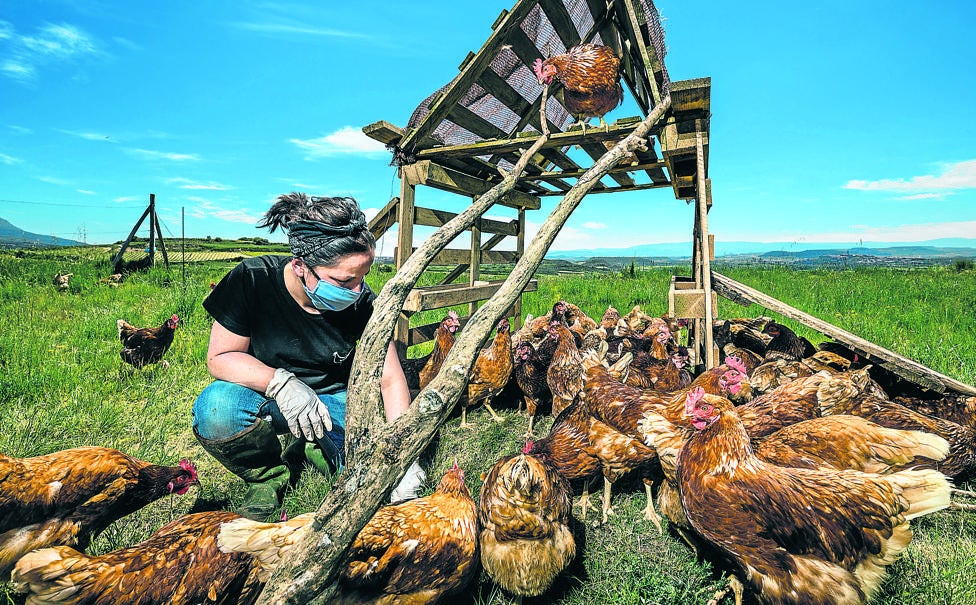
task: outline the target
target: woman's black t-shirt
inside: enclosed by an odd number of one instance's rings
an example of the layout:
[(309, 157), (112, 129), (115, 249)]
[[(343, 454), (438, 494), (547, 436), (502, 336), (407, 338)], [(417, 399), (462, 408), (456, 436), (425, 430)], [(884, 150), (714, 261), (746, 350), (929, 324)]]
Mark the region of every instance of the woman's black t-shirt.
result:
[(331, 393), (345, 389), (349, 378), (355, 346), (372, 314), (375, 295), (364, 282), (362, 295), (353, 305), (341, 311), (324, 311), (320, 314), (307, 313), (286, 289), (283, 272), (291, 257), (267, 255), (245, 260), (232, 269), (215, 287), (202, 304), (208, 313), (227, 330), (250, 339), (249, 353), (270, 367), (287, 369), (318, 393)]

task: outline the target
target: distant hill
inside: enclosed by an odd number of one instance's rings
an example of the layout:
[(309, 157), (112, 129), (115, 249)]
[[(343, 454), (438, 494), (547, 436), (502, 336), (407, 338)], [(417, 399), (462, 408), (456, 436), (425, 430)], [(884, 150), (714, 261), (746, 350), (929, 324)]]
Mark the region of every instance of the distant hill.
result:
[[(841, 255), (853, 255), (887, 257), (946, 258), (976, 256), (976, 239), (956, 238), (947, 238), (920, 242), (857, 242), (843, 243), (785, 242), (726, 242), (716, 241), (716, 257), (751, 256), (770, 258), (811, 258)], [(545, 256), (549, 259), (580, 260), (598, 257), (656, 258), (689, 259), (691, 255), (691, 242), (638, 245), (626, 248), (602, 248), (582, 250), (551, 251)]]
[(70, 246), (84, 245), (81, 242), (48, 235), (39, 234), (28, 232), (17, 227), (5, 219), (0, 218), (0, 247), (5, 248), (32, 247), (30, 246), (41, 247)]

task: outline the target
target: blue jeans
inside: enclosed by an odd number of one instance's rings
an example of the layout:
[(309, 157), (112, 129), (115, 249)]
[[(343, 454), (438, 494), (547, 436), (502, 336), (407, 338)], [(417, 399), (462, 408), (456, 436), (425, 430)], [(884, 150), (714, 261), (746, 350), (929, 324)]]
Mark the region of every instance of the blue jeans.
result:
[[(289, 428), (275, 401), (260, 393), (238, 384), (217, 380), (204, 389), (195, 401), (192, 409), (194, 430), (204, 439), (223, 440), (233, 437), (251, 426), (259, 419), (270, 422), (278, 434), (290, 433)], [(346, 390), (330, 394), (319, 394), (319, 398), (327, 407), (333, 423), (333, 429), (319, 443), (324, 453), (328, 454), (336, 449), (340, 454), (344, 452), (344, 433), (346, 398)]]

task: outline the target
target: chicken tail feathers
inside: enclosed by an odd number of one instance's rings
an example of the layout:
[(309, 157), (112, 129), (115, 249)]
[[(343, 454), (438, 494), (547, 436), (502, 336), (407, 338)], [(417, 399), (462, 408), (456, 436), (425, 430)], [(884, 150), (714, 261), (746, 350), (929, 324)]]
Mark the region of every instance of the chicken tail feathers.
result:
[(909, 502), (909, 507), (904, 514), (908, 520), (947, 508), (950, 504), (951, 485), (947, 477), (940, 472), (933, 470), (914, 470), (900, 472), (884, 477), (892, 484), (901, 489), (902, 497)]
[(264, 523), (241, 518), (222, 524), (217, 537), (218, 548), (225, 553), (241, 552), (249, 554), (256, 558), (262, 568), (258, 579), (264, 583), (268, 580), (290, 548), (305, 532), (299, 531), (309, 526), (313, 516), (312, 514), (299, 515), (281, 523)]
[(91, 586), (102, 577), (110, 565), (65, 546), (60, 546), (32, 551), (19, 560), (12, 573), (12, 580), (15, 591), (22, 593), (30, 593), (29, 602), (38, 605), (58, 603), (63, 604), (73, 604), (87, 596)]

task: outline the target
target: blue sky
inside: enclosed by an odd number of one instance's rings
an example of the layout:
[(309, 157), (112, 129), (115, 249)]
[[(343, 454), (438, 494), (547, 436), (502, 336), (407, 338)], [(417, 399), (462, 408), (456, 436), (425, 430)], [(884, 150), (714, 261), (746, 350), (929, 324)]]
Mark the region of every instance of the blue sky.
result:
[[(253, 225), (277, 194), (298, 189), (320, 195), (353, 195), (372, 213), (399, 191), (387, 151), (359, 134), (361, 126), (383, 119), (403, 127), (419, 101), (455, 76), (461, 59), (484, 42), (496, 17), (511, 1), (413, 3), (244, 1), (148, 3), (107, 0), (5, 0), (0, 6), (0, 216), (29, 231), (103, 243), (124, 238), (154, 192), (166, 236), (179, 236), (183, 208), (188, 236), (268, 236)], [(976, 45), (971, 34), (976, 8), (968, 2), (723, 2), (659, 0), (669, 51), (666, 61), (672, 79), (712, 77), (711, 170), (714, 203), (709, 226), (719, 241), (916, 241), (944, 237), (976, 237), (976, 69)], [(554, 249), (612, 247), (690, 240), (692, 209), (666, 189), (586, 198), (557, 240)], [(463, 198), (421, 188), (417, 203), (454, 211), (467, 205)], [(529, 219), (536, 228), (557, 200), (550, 198)], [(629, 101), (607, 116), (609, 121), (637, 113)], [(380, 242), (380, 253), (391, 254), (395, 239)], [(489, 215), (511, 217), (506, 208)]]

